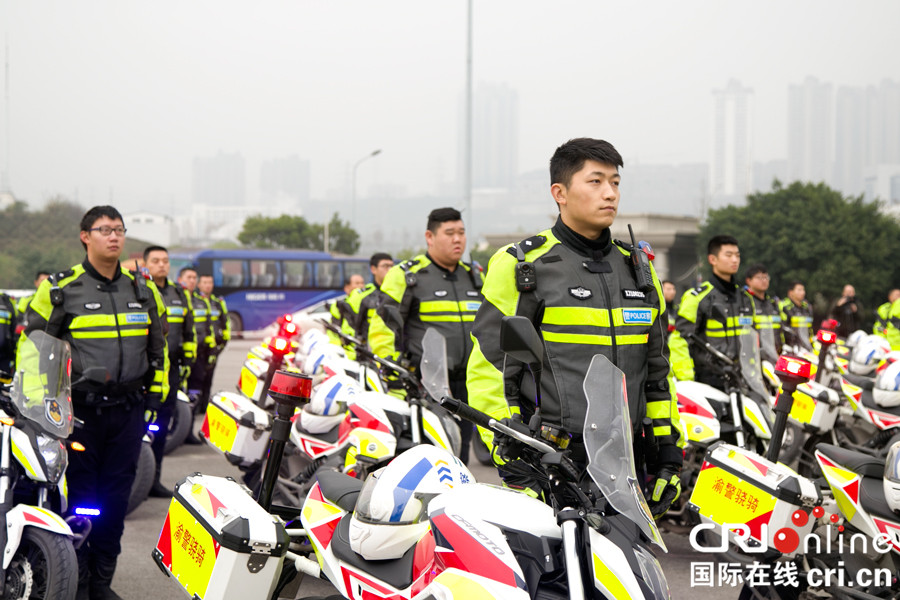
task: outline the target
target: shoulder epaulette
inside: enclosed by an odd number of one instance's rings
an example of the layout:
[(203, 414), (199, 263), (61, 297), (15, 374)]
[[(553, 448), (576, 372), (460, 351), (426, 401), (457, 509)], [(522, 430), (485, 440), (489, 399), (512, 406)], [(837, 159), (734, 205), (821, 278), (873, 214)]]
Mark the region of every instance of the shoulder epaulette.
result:
[(703, 282), (691, 290), (691, 293), (696, 296), (703, 292), (705, 290), (713, 285), (709, 282)]
[(413, 267), (420, 263), (420, 259), (409, 259), (404, 261), (399, 265), (401, 269), (407, 272)]
[(614, 239), (613, 242), (616, 246), (617, 245), (626, 251), (630, 253), (634, 250), (634, 247), (629, 243), (616, 239)]
[(540, 247), (547, 241), (547, 237), (540, 235), (535, 235), (521, 241), (517, 244), (512, 244), (506, 251), (514, 257), (517, 255), (516, 246), (520, 247), (524, 253), (528, 253), (530, 251)]
[(55, 276), (56, 281), (58, 282), (63, 280), (74, 275), (76, 270), (72, 269), (69, 269), (67, 270), (58, 272)]

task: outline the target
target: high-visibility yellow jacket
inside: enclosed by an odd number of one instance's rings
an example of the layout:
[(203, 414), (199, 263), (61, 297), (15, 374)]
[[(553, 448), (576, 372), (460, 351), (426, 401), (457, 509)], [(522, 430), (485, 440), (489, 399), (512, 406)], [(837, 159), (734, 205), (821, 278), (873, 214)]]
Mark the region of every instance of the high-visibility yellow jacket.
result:
[[(685, 292), (682, 298), (675, 324), (675, 329), (669, 339), (674, 375), (680, 380), (696, 380), (718, 387), (722, 385), (721, 372), (715, 358), (690, 340), (694, 336), (709, 343), (715, 349), (734, 359), (740, 358), (740, 344), (739, 337), (743, 330), (753, 326), (755, 314), (754, 305), (749, 295), (734, 282), (726, 282), (714, 276), (711, 280), (703, 282), (698, 286)], [(726, 318), (724, 322), (714, 316), (713, 309), (717, 304)]]
[[(470, 265), (460, 261), (452, 272), (434, 263), (428, 255), (424, 254), (394, 266), (387, 274), (380, 289), (384, 296), (370, 323), (368, 339), (372, 351), (379, 356), (396, 360), (402, 356), (409, 359), (413, 365), (418, 365), (422, 355), (422, 340), (427, 329), (434, 328), (445, 337), (450, 377), (464, 377), (465, 368), (472, 346), (470, 335), (473, 321), (482, 302), (480, 273)], [(401, 323), (397, 325), (387, 314), (391, 307), (398, 309)]]
[[(517, 253), (513, 244), (498, 251), (490, 261), (483, 290), (485, 300), (476, 317), (472, 333), (474, 345), (466, 374), (470, 405), (499, 420), (520, 413), (526, 423), (535, 407), (535, 391), (532, 379), (521, 363), (507, 356), (500, 349), (500, 329), (503, 316), (527, 316), (536, 327), (545, 343), (541, 382), (541, 412), (544, 424), (558, 427), (580, 439), (587, 407), (582, 383), (594, 354), (603, 354), (625, 374), (629, 408), (637, 446), (644, 416), (652, 419), (652, 431), (659, 447), (658, 463), (682, 464), (678, 413), (666, 344), (667, 320), (661, 306), (662, 291), (654, 269), (652, 290), (638, 290), (629, 260), (630, 248), (611, 242), (593, 252), (560, 219), (555, 226), (519, 243), (526, 262), (533, 263), (536, 288), (532, 291), (518, 291), (516, 277)], [(481, 436), (490, 446), (492, 434), (482, 429)]]
[(900, 350), (900, 298), (892, 303), (888, 316), (885, 336), (890, 344), (892, 350)]
[[(754, 294), (747, 291), (753, 302), (755, 311), (754, 324), (755, 329), (759, 330), (761, 337), (770, 331), (774, 341), (776, 354), (780, 354), (784, 342), (781, 324), (781, 314), (775, 300), (766, 293), (765, 298), (760, 298)], [(771, 360), (773, 357), (763, 357)]]
[(886, 337), (887, 326), (892, 304), (891, 302), (886, 302), (879, 306), (876, 312), (877, 316), (873, 328), (873, 333), (882, 337)]
[(196, 345), (196, 334), (191, 306), (187, 290), (167, 279), (159, 290), (161, 296), (165, 304), (168, 327), (166, 338), (170, 365), (176, 365), (183, 360), (185, 364), (190, 364), (195, 359)]
[(811, 334), (812, 328), (813, 315), (811, 307), (805, 299), (801, 305), (795, 304), (789, 297), (781, 301), (779, 306), (781, 313), (784, 338), (785, 344), (792, 345), (800, 345), (811, 347), (811, 342), (809, 339), (801, 340), (797, 334), (798, 330), (803, 336)]
[(99, 274), (87, 260), (41, 283), (29, 308), (27, 332), (41, 330), (70, 344), (72, 355), (72, 378), (75, 382), (87, 368), (103, 367), (109, 378), (105, 383), (86, 381), (73, 385), (73, 399), (77, 404), (88, 393), (94, 393), (99, 404), (103, 394), (117, 395), (145, 387), (148, 392), (166, 397), (168, 393), (168, 362), (164, 329), (165, 305), (155, 284), (119, 266), (112, 281)]

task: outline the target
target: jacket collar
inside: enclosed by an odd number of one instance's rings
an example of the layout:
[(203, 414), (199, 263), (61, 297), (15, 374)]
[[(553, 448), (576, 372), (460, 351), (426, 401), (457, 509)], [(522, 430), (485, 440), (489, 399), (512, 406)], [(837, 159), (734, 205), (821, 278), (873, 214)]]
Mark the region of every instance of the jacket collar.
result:
[(555, 237), (565, 246), (582, 256), (589, 257), (597, 260), (606, 256), (612, 248), (610, 229), (605, 229), (597, 239), (593, 240), (587, 238), (577, 233), (566, 225), (559, 216), (551, 230)]
[(89, 261), (86, 256), (82, 264), (82, 265), (86, 273), (95, 279), (104, 283), (111, 283), (116, 281), (121, 277), (122, 273), (121, 264), (117, 261), (114, 277), (110, 279), (99, 273)]

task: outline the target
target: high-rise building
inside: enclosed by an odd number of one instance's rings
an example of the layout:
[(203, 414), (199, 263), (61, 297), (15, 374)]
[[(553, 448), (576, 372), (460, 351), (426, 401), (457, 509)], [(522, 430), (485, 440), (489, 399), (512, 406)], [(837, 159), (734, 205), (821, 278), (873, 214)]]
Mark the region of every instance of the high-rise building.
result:
[(725, 88), (712, 91), (715, 104), (713, 114), (713, 149), (709, 172), (709, 191), (713, 207), (735, 202), (742, 202), (751, 191), (752, 175), (752, 142), (751, 135), (753, 90), (743, 87), (737, 80), (730, 80)]
[(472, 188), (496, 188), (511, 189), (518, 174), (518, 93), (506, 84), (480, 83), (473, 94), (472, 151)]
[(246, 169), (245, 160), (240, 153), (227, 154), (220, 151), (215, 157), (194, 157), (193, 162), (192, 185), (192, 197), (194, 205), (221, 206), (243, 206), (246, 202)]
[(293, 201), (299, 204), (307, 203), (310, 198), (310, 160), (302, 160), (296, 154), (288, 157), (264, 161), (261, 166), (260, 173), (260, 187), (263, 201), (275, 201), (283, 199)]
[(788, 163), (790, 180), (830, 183), (833, 159), (833, 97), (832, 84), (822, 83), (814, 77), (807, 77), (802, 84), (789, 86), (788, 97)]
[(866, 129), (867, 139), (866, 166), (873, 166), (884, 164), (900, 164), (900, 83), (890, 80), (883, 80), (879, 86), (869, 86), (866, 91)]
[(842, 86), (837, 89), (835, 104), (835, 146), (834, 169), (832, 183), (836, 189), (847, 195), (858, 195), (864, 191), (864, 169), (866, 165), (866, 93), (865, 88)]

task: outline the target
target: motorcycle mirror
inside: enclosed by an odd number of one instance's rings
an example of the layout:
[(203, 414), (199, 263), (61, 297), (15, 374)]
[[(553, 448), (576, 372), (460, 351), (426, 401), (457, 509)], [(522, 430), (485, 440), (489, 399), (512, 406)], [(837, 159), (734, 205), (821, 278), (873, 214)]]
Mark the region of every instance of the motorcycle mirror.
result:
[(535, 373), (541, 370), (543, 355), (543, 345), (540, 337), (529, 319), (520, 316), (502, 317), (500, 336), (500, 348), (506, 354), (524, 363)]

